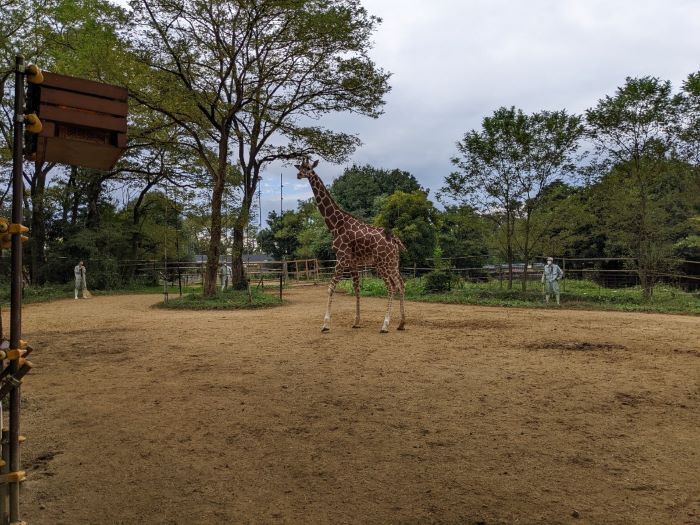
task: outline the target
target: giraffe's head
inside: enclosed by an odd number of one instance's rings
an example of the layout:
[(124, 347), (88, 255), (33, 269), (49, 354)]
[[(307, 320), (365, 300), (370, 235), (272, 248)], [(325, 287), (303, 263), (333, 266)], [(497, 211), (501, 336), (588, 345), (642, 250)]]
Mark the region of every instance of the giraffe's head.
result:
[(305, 158), (300, 165), (294, 165), (298, 170), (297, 178), (300, 179), (305, 178), (309, 178), (314, 172), (314, 168), (318, 165), (319, 161), (317, 159), (312, 165), (309, 159)]

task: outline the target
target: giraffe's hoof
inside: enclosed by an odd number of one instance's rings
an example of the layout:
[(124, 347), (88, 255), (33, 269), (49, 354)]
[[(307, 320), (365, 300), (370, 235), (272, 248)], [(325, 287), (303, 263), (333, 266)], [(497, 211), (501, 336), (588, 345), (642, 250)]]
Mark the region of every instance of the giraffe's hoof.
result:
[(386, 328), (381, 328), (380, 331), (380, 333), (388, 333), (388, 329)]
[(405, 326), (402, 324), (397, 327), (397, 330), (403, 331), (405, 330)]
[(321, 332), (324, 333), (329, 331), (330, 329), (329, 327), (325, 326), (324, 325), (321, 329)]
[(353, 330), (354, 329), (358, 329), (362, 327), (359, 324), (356, 324), (352, 325)]

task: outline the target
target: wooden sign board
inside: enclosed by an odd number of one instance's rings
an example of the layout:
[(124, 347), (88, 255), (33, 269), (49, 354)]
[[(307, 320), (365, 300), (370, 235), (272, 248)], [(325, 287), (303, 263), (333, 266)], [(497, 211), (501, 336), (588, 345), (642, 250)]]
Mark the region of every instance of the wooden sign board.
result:
[(39, 135), (27, 135), (27, 153), (42, 161), (74, 165), (103, 170), (111, 170), (126, 148), (127, 134), (128, 94), (126, 89), (117, 86), (51, 73), (43, 72), (44, 80), (41, 84), (30, 84), (27, 95), (27, 113), (35, 112), (44, 126)]

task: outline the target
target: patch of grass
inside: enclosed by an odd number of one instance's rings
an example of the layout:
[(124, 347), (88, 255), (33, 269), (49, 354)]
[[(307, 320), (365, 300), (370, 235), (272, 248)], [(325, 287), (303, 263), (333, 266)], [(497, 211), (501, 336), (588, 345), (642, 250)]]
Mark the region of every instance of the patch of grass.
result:
[[(588, 309), (689, 314), (700, 315), (700, 297), (696, 294), (689, 293), (667, 285), (656, 286), (651, 302), (644, 301), (640, 287), (614, 289), (604, 288), (591, 281), (567, 280), (562, 286), (561, 301), (562, 307), (572, 309)], [(426, 293), (423, 279), (418, 278), (406, 280), (406, 299), (427, 302), (500, 306), (509, 307), (542, 308), (554, 306), (545, 304), (540, 282), (530, 282), (527, 291), (522, 291), (518, 282), (513, 289), (500, 288), (498, 281), (479, 283), (456, 281), (451, 291), (439, 293)], [(363, 278), (361, 294), (365, 296), (384, 297), (387, 293), (383, 281), (377, 278)], [(339, 290), (353, 294), (351, 281), (344, 281), (339, 284)]]
[[(46, 284), (42, 286), (25, 286), (23, 290), (23, 304), (28, 304), (46, 302), (74, 297), (74, 285), (72, 282), (64, 284)], [(138, 284), (134, 284), (116, 289), (106, 290), (89, 290), (91, 295), (96, 296), (100, 296), (130, 294), (163, 294), (163, 285), (153, 286)], [(10, 284), (4, 284), (0, 286), (0, 304), (5, 305), (10, 305)], [(183, 294), (197, 293), (201, 291), (201, 285), (183, 287)], [(179, 288), (171, 286), (168, 289), (170, 297), (179, 295)]]
[(171, 298), (167, 303), (163, 302), (158, 303), (155, 307), (173, 309), (202, 310), (222, 310), (251, 309), (264, 308), (278, 306), (282, 304), (278, 295), (265, 293), (251, 288), (252, 303), (247, 291), (229, 290), (222, 293), (218, 292), (214, 297), (206, 298), (200, 293), (194, 293), (178, 298)]
[[(134, 284), (115, 289), (107, 290), (90, 290), (90, 294), (98, 296), (109, 295), (138, 294), (163, 294), (163, 285), (150, 285)], [(182, 291), (183, 295), (188, 294), (201, 292), (202, 288), (201, 285), (196, 285), (192, 286), (183, 286)], [(175, 286), (168, 286), (168, 292), (170, 297), (179, 296), (179, 288), (176, 284)]]

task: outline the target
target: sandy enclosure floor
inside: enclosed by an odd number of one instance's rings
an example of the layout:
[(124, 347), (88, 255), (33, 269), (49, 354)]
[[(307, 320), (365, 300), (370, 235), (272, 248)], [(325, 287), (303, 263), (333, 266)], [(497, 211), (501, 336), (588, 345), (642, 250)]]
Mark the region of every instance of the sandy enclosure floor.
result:
[(36, 365), (23, 386), (23, 465), (30, 475), (22, 487), (22, 517), (32, 525), (91, 524), (361, 523), (607, 523), (700, 524), (700, 394), (700, 321), (698, 317), (556, 310), (528, 310), (407, 303), (407, 331), (378, 334), (386, 301), (363, 298), (363, 328), (351, 329), (355, 299), (337, 296), (331, 333), (320, 334), (326, 288), (294, 289), (286, 307), (246, 312), (183, 312), (149, 308), (160, 296), (119, 296), (27, 306), (24, 315), (24, 337), (37, 348), (31, 359)]

